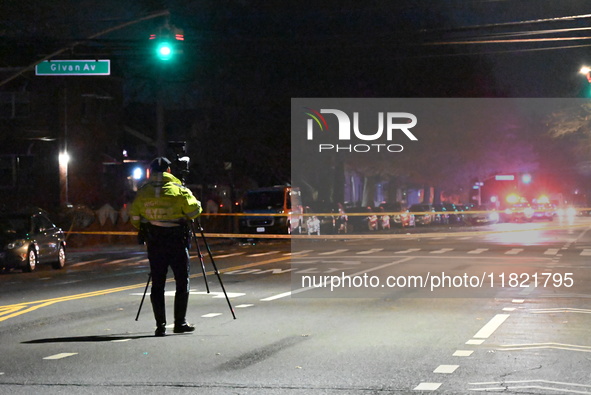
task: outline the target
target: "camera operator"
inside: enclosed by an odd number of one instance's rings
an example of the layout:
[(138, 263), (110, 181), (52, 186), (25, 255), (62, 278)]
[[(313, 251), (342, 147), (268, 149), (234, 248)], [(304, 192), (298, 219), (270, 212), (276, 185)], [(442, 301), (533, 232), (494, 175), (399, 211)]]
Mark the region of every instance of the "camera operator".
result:
[(158, 157), (151, 162), (150, 167), (151, 173), (148, 182), (139, 189), (130, 209), (131, 224), (140, 231), (140, 238), (146, 241), (152, 279), (152, 284), (150, 298), (156, 322), (155, 336), (165, 336), (166, 332), (165, 291), (165, 284), (169, 265), (173, 271), (176, 284), (176, 290), (174, 304), (174, 333), (194, 332), (195, 327), (186, 321), (186, 315), (189, 293), (189, 273), (190, 265), (188, 249), (191, 237), (190, 221), (197, 217), (203, 211), (200, 202), (195, 198), (190, 189), (183, 186), (180, 180), (171, 174), (171, 163), (166, 157)]

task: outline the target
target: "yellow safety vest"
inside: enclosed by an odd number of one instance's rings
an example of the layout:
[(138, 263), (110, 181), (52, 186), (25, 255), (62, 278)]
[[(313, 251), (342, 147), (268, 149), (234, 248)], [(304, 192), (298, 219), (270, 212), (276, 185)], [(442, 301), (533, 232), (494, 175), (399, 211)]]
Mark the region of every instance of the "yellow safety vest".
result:
[(195, 198), (190, 189), (183, 186), (180, 180), (168, 172), (162, 173), (155, 173), (151, 175), (147, 183), (139, 189), (135, 198), (130, 207), (130, 219), (131, 223), (134, 227), (139, 229), (141, 223), (149, 223), (156, 226), (169, 227), (180, 225), (184, 220), (196, 218), (202, 211), (201, 203)]

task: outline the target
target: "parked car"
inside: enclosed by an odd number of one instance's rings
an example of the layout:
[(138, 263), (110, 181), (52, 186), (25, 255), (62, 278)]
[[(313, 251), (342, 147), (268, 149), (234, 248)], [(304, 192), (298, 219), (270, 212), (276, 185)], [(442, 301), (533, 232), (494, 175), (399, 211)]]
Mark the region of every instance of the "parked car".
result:
[(64, 267), (66, 262), (66, 244), (64, 232), (51, 221), (45, 211), (35, 208), (16, 212), (0, 213), (0, 268), (5, 269), (15, 268), (27, 272), (33, 272), (38, 264), (50, 262), (54, 269), (60, 269)]
[(414, 214), (416, 225), (428, 225), (441, 222), (441, 219), (436, 212), (435, 208), (429, 204), (414, 204), (409, 208), (409, 212)]
[(415, 216), (409, 212), (408, 208), (404, 207), (399, 201), (395, 203), (382, 203), (380, 206), (380, 210), (388, 214), (389, 219), (390, 223), (390, 227), (415, 227)]
[(448, 212), (448, 208), (449, 206), (445, 204), (435, 204), (434, 203), (433, 208), (436, 213), (435, 222), (443, 224), (447, 224), (450, 223), (450, 215)]
[(532, 222), (535, 212), (535, 211), (529, 203), (519, 203), (510, 206), (505, 209), (500, 215), (500, 219), (504, 222)]
[(466, 212), (467, 216), (467, 222), (473, 225), (485, 225), (498, 223), (500, 218), (499, 213), (494, 209), (486, 205), (482, 205), (478, 206), (473, 206)]
[(371, 207), (352, 207), (346, 209), (348, 221), (347, 227), (348, 231), (356, 232), (367, 231), (367, 230), (374, 231), (378, 229), (378, 216)]
[(459, 224), (464, 223), (465, 218), (463, 212), (464, 208), (461, 204), (447, 203), (442, 203), (448, 216), (448, 223), (453, 224)]
[(553, 221), (556, 214), (556, 208), (553, 204), (549, 203), (538, 203), (533, 206), (534, 212), (533, 220), (540, 220)]

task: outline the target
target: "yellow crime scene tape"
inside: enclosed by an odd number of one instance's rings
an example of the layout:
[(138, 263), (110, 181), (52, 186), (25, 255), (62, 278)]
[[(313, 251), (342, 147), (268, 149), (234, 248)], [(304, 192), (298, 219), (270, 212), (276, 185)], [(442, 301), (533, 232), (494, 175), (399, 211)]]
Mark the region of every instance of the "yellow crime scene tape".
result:
[[(522, 229), (476, 230), (465, 231), (445, 232), (397, 233), (393, 234), (377, 232), (373, 233), (354, 234), (350, 233), (313, 235), (301, 234), (283, 234), (261, 233), (252, 234), (238, 233), (204, 233), (205, 237), (212, 238), (257, 239), (392, 239), (442, 237), (453, 236), (457, 237), (490, 234), (509, 233), (539, 230), (552, 230), (580, 228), (588, 227), (588, 224), (569, 224), (546, 227), (529, 227)], [(201, 217), (309, 217), (313, 216), (324, 217), (378, 216), (411, 215), (461, 215), (468, 216), (476, 214), (502, 213), (503, 211), (475, 210), (467, 212), (435, 212), (431, 211), (419, 212), (380, 212), (334, 213), (217, 213), (202, 213)], [(65, 234), (94, 235), (137, 236), (137, 231), (77, 231), (69, 230)], [(579, 211), (591, 211), (591, 208), (583, 208)], [(543, 212), (552, 212), (556, 210), (537, 210)]]

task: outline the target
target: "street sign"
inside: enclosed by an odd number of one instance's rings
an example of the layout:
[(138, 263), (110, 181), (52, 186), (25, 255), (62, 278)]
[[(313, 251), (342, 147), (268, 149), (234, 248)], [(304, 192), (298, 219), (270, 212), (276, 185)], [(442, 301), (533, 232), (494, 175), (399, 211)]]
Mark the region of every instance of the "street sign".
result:
[(36, 65), (35, 71), (37, 76), (85, 76), (110, 75), (110, 60), (54, 60), (50, 61), (44, 61)]

